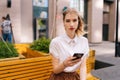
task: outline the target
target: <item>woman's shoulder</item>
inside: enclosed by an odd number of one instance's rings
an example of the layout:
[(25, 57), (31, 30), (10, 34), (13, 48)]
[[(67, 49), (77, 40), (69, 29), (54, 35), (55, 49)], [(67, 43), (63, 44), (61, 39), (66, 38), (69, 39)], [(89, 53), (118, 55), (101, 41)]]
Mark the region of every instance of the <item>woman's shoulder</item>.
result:
[(58, 42), (62, 40), (63, 36), (58, 36), (54, 38), (50, 41), (53, 43), (54, 43)]
[(82, 40), (88, 41), (88, 39), (84, 36), (79, 36), (78, 38)]

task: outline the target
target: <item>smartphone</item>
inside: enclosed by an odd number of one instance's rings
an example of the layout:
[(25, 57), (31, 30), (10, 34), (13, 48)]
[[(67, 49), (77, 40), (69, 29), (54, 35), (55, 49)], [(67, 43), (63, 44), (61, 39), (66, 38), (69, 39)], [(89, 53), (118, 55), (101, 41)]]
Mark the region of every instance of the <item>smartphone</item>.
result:
[(74, 53), (73, 57), (77, 57), (73, 59), (71, 60), (74, 60), (79, 59), (85, 54), (81, 53)]

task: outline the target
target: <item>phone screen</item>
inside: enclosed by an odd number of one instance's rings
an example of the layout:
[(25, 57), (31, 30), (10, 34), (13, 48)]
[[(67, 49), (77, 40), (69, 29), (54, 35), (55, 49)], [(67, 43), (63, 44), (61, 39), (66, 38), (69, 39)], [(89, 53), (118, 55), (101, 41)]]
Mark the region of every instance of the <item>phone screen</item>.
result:
[(73, 60), (79, 59), (85, 54), (81, 53), (74, 53), (73, 57), (77, 57), (74, 59)]

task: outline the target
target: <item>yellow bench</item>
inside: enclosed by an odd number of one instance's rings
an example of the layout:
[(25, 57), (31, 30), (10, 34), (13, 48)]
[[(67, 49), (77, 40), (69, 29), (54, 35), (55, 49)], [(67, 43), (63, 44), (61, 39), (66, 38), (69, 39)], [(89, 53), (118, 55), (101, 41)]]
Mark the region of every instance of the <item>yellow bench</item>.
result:
[(47, 57), (30, 58), (26, 59), (15, 60), (7, 61), (0, 62), (0, 80), (44, 80), (48, 79), (49, 76), (52, 70), (51, 57), (49, 56), (45, 56)]
[[(0, 62), (0, 80), (47, 80), (50, 75), (50, 74), (52, 71), (52, 63), (51, 56), (46, 56), (42, 57), (38, 57), (32, 58), (20, 59), (16, 60), (4, 61)], [(87, 61), (87, 71), (88, 77), (87, 75), (87, 80), (99, 80), (99, 79), (91, 75), (90, 72), (93, 68), (94, 67), (89, 67), (93, 64), (91, 64), (93, 61), (92, 62), (93, 58), (90, 58), (93, 56), (90, 56)], [(93, 51), (89, 52), (94, 56), (94, 51), (92, 52)]]

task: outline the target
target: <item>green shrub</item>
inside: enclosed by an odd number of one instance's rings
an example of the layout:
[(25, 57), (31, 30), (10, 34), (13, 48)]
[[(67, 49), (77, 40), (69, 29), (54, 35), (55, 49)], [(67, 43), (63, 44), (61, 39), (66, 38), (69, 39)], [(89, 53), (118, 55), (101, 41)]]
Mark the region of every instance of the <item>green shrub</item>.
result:
[(34, 50), (35, 50), (47, 53), (49, 52), (49, 49), (50, 39), (48, 39), (44, 37), (40, 38), (39, 39), (34, 41), (30, 46), (31, 49)]
[[(18, 53), (17, 51), (13, 44), (6, 42), (6, 44), (9, 46), (7, 47), (3, 41), (0, 41), (0, 59), (3, 59), (4, 58), (18, 57), (19, 54)], [(8, 48), (9, 47), (9, 49)]]

